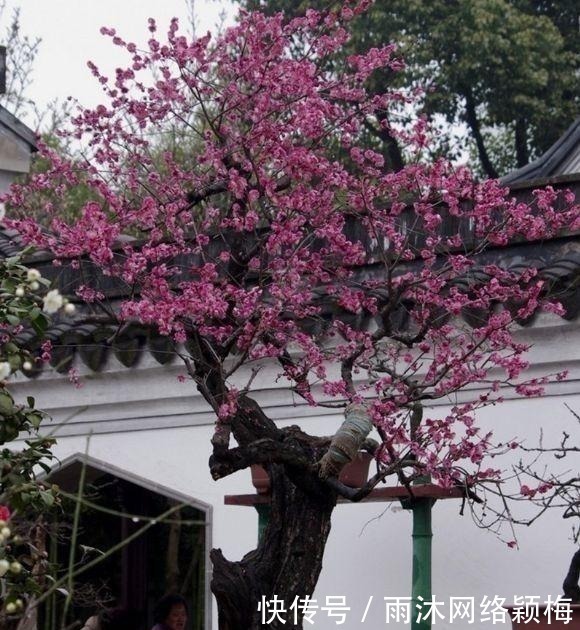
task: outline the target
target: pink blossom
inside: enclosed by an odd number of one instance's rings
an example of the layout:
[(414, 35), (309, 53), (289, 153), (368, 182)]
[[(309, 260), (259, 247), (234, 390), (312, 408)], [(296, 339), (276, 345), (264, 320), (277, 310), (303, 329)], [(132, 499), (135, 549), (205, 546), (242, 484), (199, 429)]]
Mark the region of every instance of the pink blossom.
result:
[[(83, 161), (65, 158), (41, 143), (40, 151), (48, 166), (25, 184), (14, 185), (3, 200), (20, 214), (5, 223), (19, 231), (24, 242), (52, 251), (58, 263), (82, 270), (88, 263), (125, 292), (114, 315), (121, 324), (137, 322), (190, 347), (195, 379), (220, 419), (230, 420), (238, 414), (239, 395), (229, 382), (243, 366), (276, 365), (278, 381), (311, 405), (366, 399), (383, 441), (377, 458), (384, 463), (413, 454), (417, 467), (447, 488), (468, 477), (473, 483), (502, 476), (487, 460), (496, 455), (491, 436), (478, 427), (477, 410), (501, 402), (504, 388), (514, 387), (519, 395), (536, 396), (558, 375), (525, 380), (527, 347), (513, 335), (518, 323), (543, 310), (561, 316), (563, 306), (551, 300), (536, 268), (512, 271), (490, 262), (480, 252), (526, 239), (540, 241), (580, 225), (580, 213), (572, 194), (548, 188), (535, 193), (530, 204), (514, 198), (496, 181), (478, 181), (467, 169), (439, 159), (430, 164), (419, 158), (433, 133), (424, 117), (403, 130), (394, 125), (392, 113), (413, 104), (414, 92), (393, 89), (379, 95), (368, 91), (368, 80), (377, 70), (399, 71), (403, 65), (392, 45), (351, 56), (338, 74), (335, 55), (349, 41), (348, 22), (370, 4), (363, 0), (326, 14), (310, 9), (301, 17), (287, 21), (280, 15), (244, 14), (214, 42), (207, 35), (193, 40), (182, 34), (175, 19), (163, 30), (151, 19), (147, 43), (128, 43), (110, 27), (102, 31), (127, 57), (110, 79), (93, 64), (88, 65), (105, 92), (103, 104), (78, 110), (64, 136), (84, 144)], [(380, 119), (380, 125), (414, 157), (399, 172), (386, 171), (382, 154), (361, 143), (367, 121)], [(463, 399), (440, 417), (427, 417), (411, 437), (408, 414), (415, 404)], [(56, 202), (80, 187), (90, 192), (77, 218), (63, 218)], [(183, 140), (184, 159), (177, 156), (156, 139), (167, 129)], [(106, 297), (88, 281), (76, 289), (77, 297), (89, 305)], [(350, 158), (341, 163), (328, 143)], [(462, 228), (473, 228), (476, 250)], [(42, 211), (45, 226), (31, 219)], [(298, 41), (304, 55), (293, 56)], [(207, 382), (217, 389), (207, 395)]]

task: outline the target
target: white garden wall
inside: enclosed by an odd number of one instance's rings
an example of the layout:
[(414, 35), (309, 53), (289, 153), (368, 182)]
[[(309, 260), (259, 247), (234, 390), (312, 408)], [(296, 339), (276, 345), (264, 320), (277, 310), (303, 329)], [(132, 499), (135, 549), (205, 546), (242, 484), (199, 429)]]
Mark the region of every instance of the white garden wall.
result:
[[(139, 368), (125, 369), (111, 358), (106, 373), (84, 375), (82, 389), (75, 389), (64, 376), (46, 374), (36, 381), (19, 381), (14, 387), (16, 395), (34, 395), (38, 406), (51, 413), (58, 444), (55, 451), (59, 459), (88, 450), (90, 456), (211, 505), (213, 546), (222, 548), (227, 558), (238, 559), (255, 545), (257, 536), (257, 516), (253, 508), (224, 506), (224, 495), (253, 492), (247, 470), (219, 482), (212, 482), (208, 470), (213, 417), (190, 383), (179, 383), (180, 366), (161, 367), (147, 355)], [(477, 528), (468, 513), (460, 518), (458, 499), (437, 502), (433, 518), (433, 592), (438, 599), (448, 603), (449, 597), (474, 596), (477, 608), (483, 596), (501, 596), (511, 601), (515, 595), (557, 596), (575, 546), (569, 539), (571, 522), (561, 520), (561, 513), (548, 514), (531, 528), (517, 530), (519, 549), (512, 549), (492, 534)], [(336, 510), (322, 574), (316, 595), (318, 605), (325, 605), (325, 596), (344, 595), (350, 608), (344, 627), (359, 627), (370, 596), (374, 596), (363, 625), (375, 630), (381, 627), (404, 627), (385, 623), (383, 596), (409, 596), (411, 583), (411, 516), (396, 504), (340, 505)], [(533, 328), (522, 330), (522, 337), (536, 344), (531, 354), (534, 374), (570, 369), (568, 381), (549, 386), (546, 398), (521, 401), (507, 391), (505, 404), (481, 412), (481, 421), (494, 427), (498, 439), (526, 436), (529, 443), (535, 443), (542, 428), (545, 441), (557, 443), (563, 427), (578, 439), (580, 427), (563, 403), (580, 410), (580, 327), (555, 318), (543, 318)], [(333, 434), (342, 418), (325, 410), (293, 405), (292, 398), (275, 386), (267, 369), (256, 385), (262, 389), (256, 394), (268, 413), (282, 424), (300, 423), (306, 431), (317, 434)], [(313, 627), (325, 630), (336, 627), (335, 620), (319, 610)], [(462, 628), (475, 627), (464, 622), (437, 620), (437, 627)], [(562, 463), (577, 473), (578, 463), (570, 458)], [(217, 629), (217, 616), (214, 609), (213, 627)], [(503, 530), (508, 541), (511, 537), (507, 529)]]

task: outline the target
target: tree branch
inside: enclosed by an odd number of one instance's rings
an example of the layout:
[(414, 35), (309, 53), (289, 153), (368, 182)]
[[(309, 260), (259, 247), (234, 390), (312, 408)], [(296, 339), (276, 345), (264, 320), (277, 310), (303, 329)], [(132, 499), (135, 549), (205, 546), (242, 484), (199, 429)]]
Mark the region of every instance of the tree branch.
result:
[(214, 480), (220, 479), (240, 470), (247, 468), (253, 464), (285, 464), (304, 469), (309, 469), (313, 466), (308, 458), (304, 456), (302, 450), (290, 442), (285, 442), (264, 438), (243, 447), (237, 447), (218, 454), (214, 452), (209, 461), (211, 474)]

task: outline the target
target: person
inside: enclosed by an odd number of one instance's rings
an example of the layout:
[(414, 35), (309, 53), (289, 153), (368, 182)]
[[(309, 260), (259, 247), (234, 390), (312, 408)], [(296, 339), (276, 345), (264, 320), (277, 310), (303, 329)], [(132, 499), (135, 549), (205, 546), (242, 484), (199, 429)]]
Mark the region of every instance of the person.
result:
[(87, 620), (81, 630), (101, 630), (100, 620), (98, 615), (94, 615), (87, 619)]
[(105, 609), (99, 616), (100, 626), (100, 630), (139, 630), (141, 626), (141, 614), (133, 610), (121, 608)]
[(169, 594), (162, 598), (155, 607), (154, 612), (154, 619), (155, 625), (151, 630), (184, 630), (187, 622), (188, 612), (187, 602), (182, 596), (175, 594)]

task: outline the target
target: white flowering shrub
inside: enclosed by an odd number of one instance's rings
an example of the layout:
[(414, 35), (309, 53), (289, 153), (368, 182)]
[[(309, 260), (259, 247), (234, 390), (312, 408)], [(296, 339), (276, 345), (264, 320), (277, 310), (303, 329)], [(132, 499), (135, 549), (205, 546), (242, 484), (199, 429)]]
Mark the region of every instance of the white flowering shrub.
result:
[(60, 500), (56, 488), (47, 489), (36, 479), (38, 470), (48, 470), (54, 440), (43, 437), (39, 432), (44, 414), (35, 408), (35, 400), (29, 397), (24, 405), (16, 401), (9, 390), (9, 380), (19, 372), (32, 373), (43, 358), (37, 357), (18, 341), (21, 332), (32, 327), (41, 340), (48, 325), (50, 316), (62, 309), (70, 313), (75, 308), (55, 289), (49, 289), (50, 284), (39, 271), (25, 266), (21, 255), (6, 259), (0, 265), (0, 628), (6, 629), (14, 627), (36, 595), (47, 588), (47, 560), (39, 545), (42, 523), (48, 513)]

